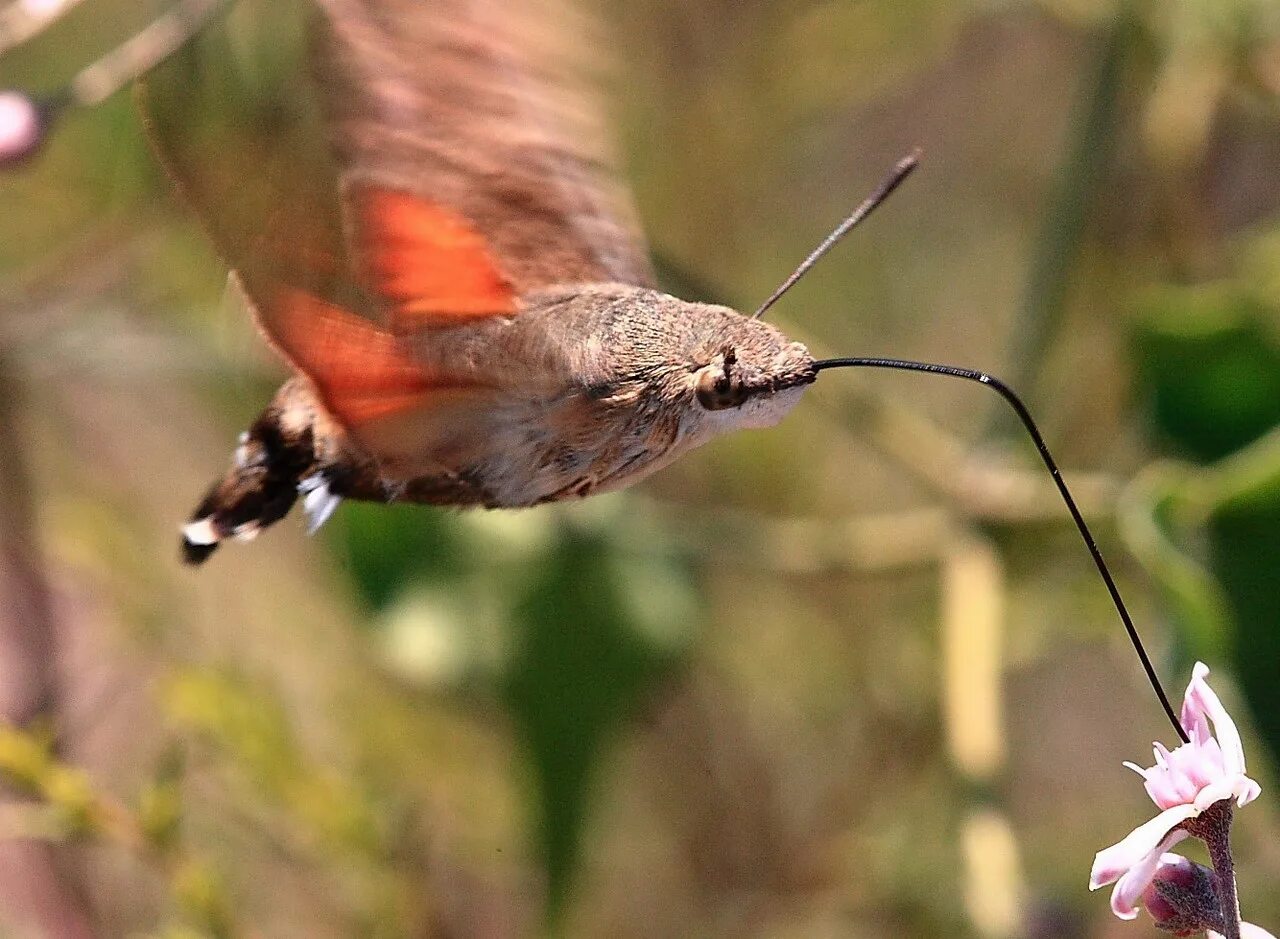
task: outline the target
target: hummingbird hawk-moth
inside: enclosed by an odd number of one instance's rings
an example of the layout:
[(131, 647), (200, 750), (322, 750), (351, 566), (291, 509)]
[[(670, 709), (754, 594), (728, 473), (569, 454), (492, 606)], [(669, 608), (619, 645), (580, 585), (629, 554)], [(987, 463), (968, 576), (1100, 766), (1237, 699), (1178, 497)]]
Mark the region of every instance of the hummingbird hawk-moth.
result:
[(725, 430), (772, 425), (792, 407), (817, 374), (811, 354), (772, 325), (721, 306), (687, 302), (658, 291), (627, 198), (607, 160), (598, 112), (581, 78), (563, 60), (584, 37), (571, 31), (577, 14), (544, 0), (317, 0), (308, 57), (325, 137), (268, 142), (276, 152), (236, 155), (237, 164), (220, 167), (199, 135), (143, 98), (160, 156), (217, 244), (263, 335), (294, 373), (241, 440), (232, 463), (183, 528), (183, 557), (198, 564), (227, 538), (248, 539), (286, 514), (300, 496), (315, 528), (342, 498), (455, 506), (524, 507), (628, 486)]
[[(880, 356), (816, 360), (760, 316), (913, 170), (917, 155), (908, 156), (751, 316), (722, 306), (684, 301), (657, 289), (627, 197), (607, 157), (599, 109), (580, 73), (566, 63), (589, 44), (580, 13), (550, 0), (309, 0), (314, 19), (307, 52), (314, 109), (287, 105), (248, 116), (203, 109), (199, 67), (147, 83), (140, 98), (158, 154), (213, 238), (264, 337), (293, 373), (242, 438), (230, 466), (182, 528), (183, 558), (200, 564), (227, 538), (250, 540), (302, 499), (314, 531), (344, 498), (454, 506), (521, 507), (580, 497), (632, 484), (722, 432), (779, 422), (823, 370), (848, 367), (902, 369), (979, 382), (1001, 394), (1027, 429), (1091, 555), (1166, 715), (1185, 738), (1109, 570), (1030, 413), (1012, 389), (986, 372)], [(249, 124), (249, 133), (219, 135), (218, 120)]]

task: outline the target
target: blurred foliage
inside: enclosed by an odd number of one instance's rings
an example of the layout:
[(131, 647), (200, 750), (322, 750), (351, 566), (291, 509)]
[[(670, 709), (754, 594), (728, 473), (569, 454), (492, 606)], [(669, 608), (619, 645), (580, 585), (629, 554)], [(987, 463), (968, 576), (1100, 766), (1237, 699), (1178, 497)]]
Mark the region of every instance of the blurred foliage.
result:
[[(1248, 476), (1229, 468), (1242, 462), (1240, 455), (1280, 424), (1280, 349), (1275, 340), (1276, 307), (1257, 300), (1241, 286), (1212, 284), (1191, 288), (1169, 288), (1145, 304), (1146, 312), (1135, 325), (1135, 350), (1140, 383), (1151, 405), (1151, 424), (1174, 453), (1210, 467), (1204, 472), (1189, 471), (1161, 492), (1162, 506), (1154, 506), (1158, 526), (1177, 531), (1183, 543), (1199, 543), (1203, 560), (1218, 587), (1193, 578), (1200, 590), (1170, 592), (1183, 623), (1184, 661), (1230, 654), (1254, 719), (1276, 765), (1280, 765), (1280, 688), (1275, 681), (1280, 663), (1280, 626), (1274, 608), (1274, 559), (1279, 556), (1280, 451), (1269, 440), (1247, 452)], [(1163, 583), (1173, 583), (1166, 569)]]
[[(551, 524), (494, 522), (466, 525), (447, 515), (425, 520), (413, 508), (354, 506), (334, 528), (362, 597), (382, 614), (383, 641), (392, 665), (410, 680), (499, 688), (527, 755), (538, 814), (538, 840), (547, 867), (548, 914), (556, 917), (571, 885), (595, 772), (652, 684), (688, 645), (690, 626), (698, 617), (688, 560), (672, 547), (663, 550), (661, 531), (650, 531), (644, 551), (629, 550), (622, 518), (605, 510), (597, 517)], [(496, 625), (498, 638), (484, 647), (485, 621)]]
[(1173, 452), (1199, 462), (1210, 462), (1237, 451), (1280, 422), (1280, 348), (1273, 340), (1269, 324), (1277, 319), (1275, 310), (1248, 296), (1233, 295), (1227, 287), (1207, 287), (1165, 291), (1146, 304), (1148, 313), (1135, 324), (1135, 354), (1140, 380), (1151, 402), (1153, 426)]
[(1280, 463), (1268, 484), (1248, 493), (1240, 493), (1216, 507), (1208, 523), (1208, 552), (1213, 570), (1228, 597), (1235, 625), (1234, 642), (1234, 664), (1242, 689), (1250, 705), (1254, 721), (1269, 749), (1273, 765), (1280, 764), (1280, 687), (1275, 680), (1280, 657), (1280, 612), (1276, 609), (1274, 583), (1276, 558), (1280, 557)]
[[(825, 379), (781, 428), (719, 441), (630, 493), (523, 513), (466, 513), (345, 504), (322, 537), (307, 542), (288, 523), (193, 574), (176, 566), (171, 533), (281, 374), (223, 290), (224, 270), (156, 167), (126, 94), (65, 117), (36, 161), (0, 178), (0, 364), (19, 387), (22, 447), (57, 610), (59, 697), (43, 725), (0, 731), (0, 766), (21, 798), (0, 806), (13, 840), (57, 844), (102, 935), (781, 936), (1111, 936), (1108, 910), (1083, 890), (1089, 858), (1146, 816), (1119, 763), (1168, 735), (1085, 556), (1025, 442), (979, 393), (902, 375)], [(611, 98), (627, 167), (665, 282), (678, 293), (754, 306), (902, 151), (923, 145), (924, 169), (778, 309), (779, 323), (819, 348), (939, 359), (1018, 376), (1103, 543), (1172, 693), (1202, 656), (1229, 700), (1231, 677), (1253, 716), (1246, 743), (1268, 793), (1280, 759), (1280, 623), (1276, 623), (1280, 514), (1280, 10), (1272, 0), (944, 2), (597, 0), (614, 35)], [(206, 81), (170, 88), (173, 107), (204, 106), (214, 120), (252, 118), (236, 172), (254, 173), (253, 138), (309, 119), (298, 3), (239, 0), (185, 56)], [(167, 4), (84, 0), (44, 35), (0, 58), (0, 85), (49, 91)], [(1265, 889), (1280, 873), (1276, 812), (1242, 812), (1237, 837), (1248, 918), (1274, 927), (1280, 907)]]
[[(516, 627), (512, 664), (507, 674), (505, 696), (527, 751), (539, 793), (541, 844), (547, 867), (550, 910), (557, 915), (566, 898), (570, 877), (578, 861), (585, 814), (590, 803), (590, 782), (610, 746), (673, 650), (656, 649), (651, 637), (668, 623), (690, 622), (696, 609), (685, 597), (684, 572), (676, 565), (660, 567), (648, 558), (624, 559), (607, 538), (567, 530), (540, 566), (542, 573), (519, 598), (511, 618)], [(647, 629), (637, 620), (647, 616), (653, 620)]]

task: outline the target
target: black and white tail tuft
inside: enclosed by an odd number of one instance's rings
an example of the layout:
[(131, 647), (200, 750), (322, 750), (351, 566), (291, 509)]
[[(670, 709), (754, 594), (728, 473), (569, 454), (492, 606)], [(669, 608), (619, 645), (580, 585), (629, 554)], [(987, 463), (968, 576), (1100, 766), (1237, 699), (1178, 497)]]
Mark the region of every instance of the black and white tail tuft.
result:
[(207, 560), (221, 542), (229, 538), (245, 541), (252, 540), (264, 528), (283, 518), (302, 493), (312, 522), (310, 530), (314, 531), (333, 510), (339, 499), (330, 493), (326, 477), (317, 470), (310, 428), (291, 437), (282, 432), (278, 411), (269, 408), (241, 438), (232, 465), (222, 479), (213, 485), (181, 530), (181, 556), (187, 564), (197, 565)]

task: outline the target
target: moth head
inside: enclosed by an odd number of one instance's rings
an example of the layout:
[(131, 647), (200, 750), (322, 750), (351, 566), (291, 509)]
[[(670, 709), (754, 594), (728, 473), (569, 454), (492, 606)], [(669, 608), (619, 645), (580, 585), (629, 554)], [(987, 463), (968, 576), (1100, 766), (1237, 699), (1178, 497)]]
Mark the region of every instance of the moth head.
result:
[(685, 379), (690, 408), (714, 428), (770, 426), (782, 418), (799, 399), (803, 389), (816, 378), (813, 358), (802, 344), (790, 340), (772, 325), (745, 317), (722, 308), (708, 308), (706, 318), (707, 332), (688, 365)]

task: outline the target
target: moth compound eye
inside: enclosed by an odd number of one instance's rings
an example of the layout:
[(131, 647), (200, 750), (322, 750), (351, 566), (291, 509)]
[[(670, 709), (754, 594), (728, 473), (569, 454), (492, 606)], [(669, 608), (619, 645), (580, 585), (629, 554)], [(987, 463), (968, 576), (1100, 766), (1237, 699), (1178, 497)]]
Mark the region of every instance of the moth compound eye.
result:
[(734, 379), (724, 368), (713, 364), (705, 367), (699, 371), (696, 381), (696, 395), (700, 404), (707, 410), (721, 410), (741, 405), (747, 396), (746, 388)]

